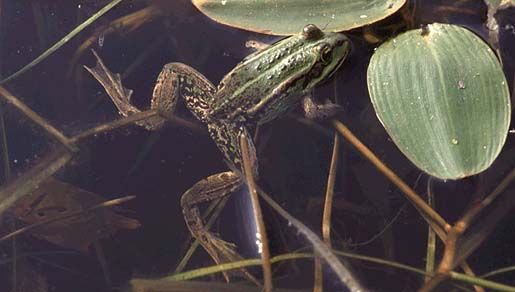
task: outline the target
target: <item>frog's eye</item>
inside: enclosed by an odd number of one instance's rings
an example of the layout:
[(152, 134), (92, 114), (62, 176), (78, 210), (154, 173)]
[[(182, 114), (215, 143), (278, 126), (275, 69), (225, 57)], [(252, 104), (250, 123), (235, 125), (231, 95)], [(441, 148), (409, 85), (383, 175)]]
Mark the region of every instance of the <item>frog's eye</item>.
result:
[(307, 40), (312, 40), (319, 39), (323, 34), (323, 32), (316, 26), (312, 24), (307, 24), (303, 29), (302, 33), (303, 37)]
[(321, 60), (324, 64), (328, 64), (331, 61), (332, 57), (332, 48), (328, 45), (324, 44), (319, 47), (319, 51)]

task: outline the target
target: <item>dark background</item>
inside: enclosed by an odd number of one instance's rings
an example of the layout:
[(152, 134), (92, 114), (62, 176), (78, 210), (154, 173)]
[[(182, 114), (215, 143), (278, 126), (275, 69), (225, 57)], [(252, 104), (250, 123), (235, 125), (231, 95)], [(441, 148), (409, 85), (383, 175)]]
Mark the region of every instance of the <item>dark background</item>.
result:
[[(109, 199), (127, 195), (136, 195), (137, 199), (123, 205), (123, 214), (139, 220), (143, 227), (132, 231), (123, 231), (101, 241), (111, 280), (109, 289), (94, 249), (87, 253), (70, 250), (24, 235), (17, 240), (18, 253), (27, 255), (28, 263), (48, 280), (52, 291), (107, 291), (123, 288), (131, 277), (159, 276), (171, 273), (190, 244), (180, 205), (180, 195), (199, 180), (211, 174), (227, 170), (220, 153), (207, 135), (183, 127), (171, 125), (161, 131), (151, 133), (133, 125), (86, 140), (74, 160), (59, 172), (56, 177)], [(113, 72), (123, 72), (142, 54), (148, 54), (123, 80), (125, 86), (134, 90), (134, 102), (141, 108), (147, 108), (155, 80), (163, 65), (169, 62), (182, 62), (196, 68), (215, 84), (243, 58), (252, 52), (243, 45), (249, 39), (271, 42), (278, 38), (225, 27), (206, 18), (186, 1), (123, 2), (33, 69), (8, 83), (6, 87), (38, 113), (69, 135), (118, 118), (116, 109), (97, 82), (81, 66), (94, 66), (92, 53), (85, 51), (68, 75), (73, 53), (82, 42), (111, 21), (150, 5), (156, 5), (170, 14), (158, 17), (131, 32), (102, 35), (93, 47)], [(427, 227), (413, 207), (407, 203), (402, 194), (347, 144), (343, 143), (337, 180), (335, 209), (333, 213), (333, 238), (335, 247), (366, 255), (380, 257), (423, 268)], [(261, 175), (260, 183), (282, 206), (317, 232), (320, 224), (326, 180), (332, 148), (333, 135), (299, 123), (300, 110), (263, 128), (257, 145)], [(25, 1), (3, 0), (0, 7), (0, 75), (6, 77), (32, 60), (105, 4), (101, 1)], [(415, 168), (395, 147), (376, 118), (368, 97), (365, 80), (366, 67), (376, 45), (366, 44), (362, 29), (349, 32), (354, 47), (351, 56), (333, 80), (316, 91), (318, 98), (333, 97), (333, 85), (346, 112), (341, 119), (382, 159), (421, 194), (425, 193), (428, 177)], [(460, 181), (434, 181), (438, 212), (450, 222), (456, 220), (473, 200), (472, 193), (488, 194), (515, 164), (514, 139), (510, 134), (503, 152), (491, 168), (480, 176)], [(4, 106), (12, 176), (20, 174), (55, 147), (55, 143), (13, 108)], [(480, 1), (417, 1), (416, 24), (438, 22), (462, 24), (485, 38), (486, 6)], [(512, 214), (500, 222), (489, 238), (469, 260), (477, 274), (514, 264), (515, 218)], [(256, 257), (253, 240), (246, 230), (253, 220), (246, 192), (233, 195), (214, 228), (227, 241), (235, 242), (244, 256)], [(420, 287), (423, 279), (418, 275), (364, 262), (352, 261), (353, 266), (364, 283), (378, 291), (412, 291)], [(264, 211), (274, 255), (304, 248), (309, 252), (309, 244), (281, 218), (265, 206)], [(273, 275), (278, 287), (312, 289), (312, 261), (299, 261), (280, 264)], [(499, 14), (502, 54), (508, 81), (512, 89), (515, 51), (514, 10), (510, 9)], [(1, 292), (9, 290), (11, 249), (10, 242), (1, 242), (0, 252), (4, 261), (0, 261)], [(398, 14), (370, 28), (385, 39), (393, 34), (383, 27), (403, 21)], [(187, 269), (211, 265), (212, 261), (204, 251), (199, 249)], [(328, 270), (326, 279), (327, 292), (338, 288), (336, 279)], [(507, 273), (493, 279), (515, 286), (513, 273)], [(382, 230), (395, 217), (395, 222), (374, 241), (361, 245)], [(188, 119), (195, 119), (183, 108), (179, 114)], [(323, 128), (330, 130), (330, 125), (322, 123)], [(10, 231), (5, 225), (2, 234)]]

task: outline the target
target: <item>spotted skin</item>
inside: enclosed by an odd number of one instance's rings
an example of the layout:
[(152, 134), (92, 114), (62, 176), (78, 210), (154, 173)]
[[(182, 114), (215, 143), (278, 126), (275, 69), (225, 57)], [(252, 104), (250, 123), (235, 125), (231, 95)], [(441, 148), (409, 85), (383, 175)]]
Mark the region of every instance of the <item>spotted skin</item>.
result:
[(209, 105), (212, 101), (216, 90), (215, 86), (206, 78), (200, 73), (187, 65), (180, 63), (170, 63), (165, 65), (158, 77), (154, 89), (151, 104), (151, 109), (158, 109), (163, 118), (170, 117), (174, 115), (179, 96), (183, 98), (187, 107), (197, 119), (206, 124), (208, 123), (207, 114), (209, 110)]
[[(208, 130), (211, 137), (218, 146), (219, 149), (226, 158), (236, 169), (241, 170), (243, 169), (243, 159), (240, 147), (240, 139), (242, 136), (247, 137), (253, 137), (253, 128), (250, 129), (239, 123), (218, 122), (214, 121), (208, 124)], [(251, 156), (251, 160), (253, 164), (253, 174), (257, 177), (258, 171), (256, 164), (257, 160), (253, 140), (248, 139), (247, 143), (250, 147), (249, 151)], [(252, 134), (249, 132), (252, 131)]]

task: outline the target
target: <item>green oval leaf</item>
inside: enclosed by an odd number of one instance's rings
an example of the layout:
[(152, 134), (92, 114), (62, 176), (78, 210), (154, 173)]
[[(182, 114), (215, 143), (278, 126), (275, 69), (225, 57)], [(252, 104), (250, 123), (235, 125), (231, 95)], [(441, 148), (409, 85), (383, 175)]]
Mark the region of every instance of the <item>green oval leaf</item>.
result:
[(395, 12), (403, 6), (407, 0), (279, 0), (192, 0), (193, 4), (204, 14), (218, 22), (231, 26), (266, 34), (285, 35), (297, 34), (307, 24), (314, 24), (326, 31), (343, 31), (369, 24), (385, 18)]
[(373, 55), (368, 68), (367, 77), (368, 89), (376, 114), (399, 149), (417, 166), (424, 171), (436, 177), (444, 179), (458, 179), (478, 173), (488, 168), (498, 155), (506, 139), (510, 120), (511, 110), (508, 86), (502, 69), (496, 57), (488, 45), (472, 32), (459, 26), (440, 24), (432, 24), (425, 29), (412, 30), (398, 36), (380, 46)]

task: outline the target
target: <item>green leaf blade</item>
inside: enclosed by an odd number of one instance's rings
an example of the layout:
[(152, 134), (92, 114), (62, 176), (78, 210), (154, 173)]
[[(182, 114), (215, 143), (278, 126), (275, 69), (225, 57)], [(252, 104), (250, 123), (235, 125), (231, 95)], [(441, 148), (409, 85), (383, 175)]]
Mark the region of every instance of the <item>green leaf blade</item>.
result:
[(371, 59), (367, 74), (369, 93), (378, 117), (400, 150), (419, 168), (436, 177), (444, 179), (457, 179), (478, 173), (488, 168), (500, 152), (507, 135), (511, 112), (511, 108), (507, 83), (501, 67), (492, 50), (478, 37), (466, 29), (454, 25), (434, 24), (428, 27), (430, 33), (422, 35), (422, 30), (413, 30), (398, 36), (379, 47)]
[(314, 24), (326, 31), (344, 31), (370, 24), (385, 18), (394, 13), (405, 4), (406, 0), (192, 0), (193, 4), (203, 13), (214, 20), (227, 25), (266, 34), (283, 35), (290, 35), (298, 33), (306, 24)]

